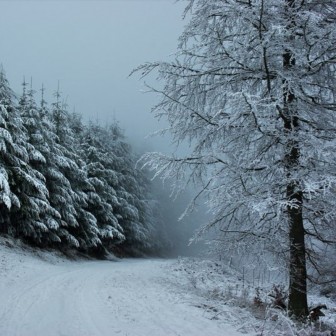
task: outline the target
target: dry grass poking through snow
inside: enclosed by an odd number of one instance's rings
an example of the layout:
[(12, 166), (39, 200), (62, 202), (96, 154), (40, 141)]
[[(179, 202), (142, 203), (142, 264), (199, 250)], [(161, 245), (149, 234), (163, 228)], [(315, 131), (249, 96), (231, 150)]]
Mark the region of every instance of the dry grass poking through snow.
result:
[[(326, 297), (316, 294), (310, 295), (309, 302), (312, 307), (324, 303), (328, 309), (322, 311), (326, 314), (318, 322), (299, 325), (293, 323), (288, 317), (285, 311), (274, 307), (274, 299), (270, 296), (275, 284), (264, 284), (262, 288), (253, 286), (241, 277), (243, 275), (222, 263), (211, 260), (205, 260), (194, 258), (180, 258), (171, 267), (171, 280), (176, 290), (186, 293), (184, 297), (189, 303), (203, 310), (205, 316), (212, 320), (217, 320), (224, 325), (229, 323), (242, 333), (259, 336), (336, 336), (336, 302)], [(280, 284), (276, 284), (279, 288)]]

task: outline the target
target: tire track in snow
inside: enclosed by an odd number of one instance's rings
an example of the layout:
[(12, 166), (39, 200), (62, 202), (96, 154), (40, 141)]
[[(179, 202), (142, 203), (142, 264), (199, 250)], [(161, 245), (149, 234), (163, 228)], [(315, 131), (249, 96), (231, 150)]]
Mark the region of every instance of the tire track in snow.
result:
[(45, 274), (41, 276), (36, 272), (25, 277), (25, 282), (14, 285), (4, 295), (0, 294), (1, 301), (0, 308), (0, 336), (112, 336), (116, 335), (125, 336), (205, 336), (233, 336), (241, 334), (226, 326), (224, 331), (222, 326), (215, 321), (211, 321), (205, 318), (201, 310), (181, 301), (181, 297), (177, 292), (172, 291), (165, 280), (167, 273), (166, 269), (171, 261), (163, 260), (142, 260), (144, 259), (115, 262), (98, 261), (90, 262), (68, 262), (62, 265), (42, 264), (37, 271)]

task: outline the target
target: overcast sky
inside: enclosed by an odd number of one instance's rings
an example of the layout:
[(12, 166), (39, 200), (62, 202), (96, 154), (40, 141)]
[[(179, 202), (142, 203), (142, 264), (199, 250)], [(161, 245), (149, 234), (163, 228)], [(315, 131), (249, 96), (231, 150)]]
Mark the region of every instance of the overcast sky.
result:
[[(176, 51), (177, 40), (183, 29), (182, 13), (185, 3), (171, 0), (86, 0), (60, 0), (56, 1), (44, 0), (8, 1), (0, 0), (1, 19), (0, 24), (0, 60), (13, 89), (20, 94), (23, 75), (28, 81), (32, 75), (34, 89), (39, 90), (43, 82), (48, 91), (48, 100), (57, 87), (58, 80), (60, 81), (61, 91), (66, 98), (70, 109), (74, 108), (84, 116), (84, 120), (98, 120), (103, 123), (117, 119), (131, 141), (141, 145), (145, 136), (161, 127), (149, 112), (157, 100), (154, 95), (140, 93), (144, 86), (137, 76), (127, 78), (133, 68), (147, 61), (166, 60)], [(144, 144), (152, 143), (150, 150), (167, 149), (166, 140), (156, 138), (147, 140)]]

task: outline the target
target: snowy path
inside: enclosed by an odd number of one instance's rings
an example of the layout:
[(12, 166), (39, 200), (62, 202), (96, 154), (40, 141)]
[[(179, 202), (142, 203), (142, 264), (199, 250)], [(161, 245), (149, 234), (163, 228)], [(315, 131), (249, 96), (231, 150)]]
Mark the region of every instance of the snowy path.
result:
[(3, 259), (0, 272), (0, 336), (9, 336), (109, 336), (168, 336), (172, 335), (191, 336), (231, 336), (240, 335), (231, 326), (220, 325), (218, 321), (207, 319), (202, 311), (182, 299), (183, 295), (174, 290), (165, 279), (167, 275), (166, 269), (172, 261), (162, 260), (123, 260), (119, 262), (96, 261), (90, 262), (67, 262), (53, 264), (34, 260), (23, 255), (17, 263)]

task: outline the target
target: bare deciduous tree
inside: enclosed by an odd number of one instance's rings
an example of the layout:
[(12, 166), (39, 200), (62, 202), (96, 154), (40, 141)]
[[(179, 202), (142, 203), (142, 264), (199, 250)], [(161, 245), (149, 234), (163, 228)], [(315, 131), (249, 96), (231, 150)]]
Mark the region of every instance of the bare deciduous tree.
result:
[(336, 215), (335, 196), (336, 168), (335, 163), (336, 105), (335, 101), (336, 85), (336, 6), (334, 1), (297, 0), (190, 0), (185, 13), (191, 18), (180, 38), (175, 61), (144, 64), (135, 70), (145, 76), (154, 70), (165, 84), (162, 90), (150, 88), (161, 96), (161, 102), (153, 108), (157, 116), (167, 118), (175, 142), (189, 141), (191, 152), (183, 157), (167, 156), (157, 153), (150, 153), (144, 156), (145, 163), (163, 177), (176, 177), (176, 188), (183, 188), (185, 182), (197, 181), (201, 186), (200, 193), (206, 196), (215, 219), (203, 229), (218, 226), (227, 239), (226, 247), (239, 244), (249, 250), (254, 246), (266, 250), (283, 253), (288, 256), (289, 284), (289, 311), (297, 318), (307, 317), (307, 260), (314, 265), (315, 242), (331, 243), (331, 224)]

